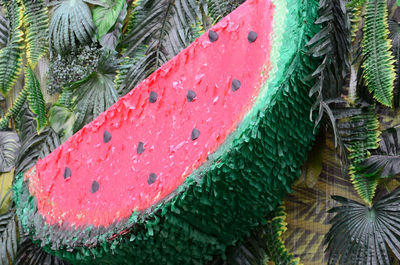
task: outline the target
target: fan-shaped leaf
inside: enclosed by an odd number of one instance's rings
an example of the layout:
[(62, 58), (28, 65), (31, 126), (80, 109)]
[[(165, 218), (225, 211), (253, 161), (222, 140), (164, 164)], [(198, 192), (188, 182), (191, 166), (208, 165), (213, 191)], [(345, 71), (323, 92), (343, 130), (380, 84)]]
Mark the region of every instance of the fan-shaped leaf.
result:
[(389, 248), (398, 259), (400, 258), (400, 189), (398, 189), (374, 203), (372, 207), (365, 206), (355, 201), (338, 196), (332, 198), (341, 204), (329, 210), (336, 215), (329, 221), (332, 225), (325, 238), (326, 251), (328, 255), (330, 265), (354, 265), (358, 264), (369, 265), (387, 265), (392, 264), (390, 259)]
[(100, 0), (104, 3), (109, 7), (97, 6), (92, 9), (93, 21), (97, 28), (97, 36), (99, 41), (105, 34), (107, 34), (117, 21), (117, 20), (120, 15), (123, 8), (126, 4), (125, 0), (118, 0), (114, 1), (108, 0)]
[(39, 82), (30, 67), (26, 67), (26, 85), (28, 92), (28, 99), (29, 105), (31, 109), (36, 116), (35, 118), (37, 122), (37, 131), (40, 133), (42, 129), (46, 126), (47, 122), (46, 115), (46, 108), (42, 92), (40, 86)]
[(95, 32), (95, 26), (93, 22), (91, 12), (88, 5), (83, 0), (64, 0), (55, 5), (55, 10), (50, 22), (49, 33), (50, 31), (50, 45), (60, 54), (65, 54), (72, 50), (76, 50), (79, 44), (86, 44), (94, 40)]
[(20, 148), (21, 146), (20, 141), (18, 136), (15, 132), (7, 131), (1, 131), (0, 134), (0, 172), (9, 172), (14, 166), (16, 162), (16, 158), (18, 157)]
[(41, 57), (47, 52), (48, 48), (48, 30), (49, 22), (47, 8), (42, 0), (33, 1), (31, 0), (22, 0), (25, 9), (24, 12), (24, 22), (26, 30), (27, 52), (27, 57), (30, 64), (33, 69)]
[(373, 93), (375, 99), (383, 105), (391, 107), (392, 103), (395, 74), (393, 63), (394, 62), (393, 57), (390, 51), (391, 46), (390, 41), (388, 38), (387, 5), (387, 1), (383, 0), (368, 0), (366, 8), (366, 16), (364, 29), (363, 49), (362, 49), (364, 60), (363, 66), (364, 70), (364, 77), (370, 92)]
[(76, 117), (76, 121), (74, 127), (74, 131), (77, 131), (86, 124), (106, 110), (118, 100), (118, 95), (113, 82), (115, 78), (116, 72), (119, 68), (120, 60), (116, 59), (114, 53), (104, 52), (99, 60), (98, 69), (85, 79), (75, 83), (69, 88), (74, 90), (73, 95), (73, 107)]

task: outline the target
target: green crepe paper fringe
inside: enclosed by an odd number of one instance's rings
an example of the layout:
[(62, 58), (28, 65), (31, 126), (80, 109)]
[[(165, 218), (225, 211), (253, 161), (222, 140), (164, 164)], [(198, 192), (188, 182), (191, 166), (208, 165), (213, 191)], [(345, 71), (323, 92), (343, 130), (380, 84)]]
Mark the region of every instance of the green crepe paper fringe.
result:
[[(211, 155), (209, 161), (186, 179), (184, 183), (168, 198), (145, 212), (135, 213), (127, 220), (123, 220), (106, 228), (82, 227), (73, 228), (64, 223), (61, 227), (47, 225), (37, 210), (35, 199), (29, 192), (23, 174), (17, 175), (13, 190), (17, 213), (23, 226), (44, 249), (74, 264), (184, 264), (204, 264), (216, 255), (221, 255), (225, 249), (247, 235), (261, 223), (265, 221), (265, 216), (279, 205), (283, 196), (290, 190), (291, 185), (300, 172), (299, 167), (302, 163), (313, 139), (313, 123), (308, 117), (313, 101), (307, 96), (312, 83), (303, 80), (317, 68), (319, 62), (308, 55), (304, 49), (306, 43), (319, 29), (314, 23), (317, 16), (318, 0), (274, 0), (278, 12), (286, 12), (282, 6), (287, 5), (287, 12), (284, 23), (274, 23), (274, 32), (285, 46), (273, 46), (272, 59), (280, 69), (273, 69), (274, 74), (262, 88), (265, 93), (261, 94), (253, 108), (238, 128), (215, 154)], [(284, 31), (283, 37), (279, 38), (279, 33)]]

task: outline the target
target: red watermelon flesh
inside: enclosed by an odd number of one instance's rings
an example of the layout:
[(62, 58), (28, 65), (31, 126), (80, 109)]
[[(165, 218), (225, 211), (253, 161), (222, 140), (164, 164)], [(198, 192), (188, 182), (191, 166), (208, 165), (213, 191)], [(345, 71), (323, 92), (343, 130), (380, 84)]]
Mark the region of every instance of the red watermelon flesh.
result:
[(37, 162), (36, 166), (24, 176), (29, 180), (29, 190), (37, 200), (38, 211), (49, 224), (66, 223), (77, 226), (83, 225), (106, 226), (114, 222), (130, 216), (133, 211), (142, 211), (164, 199), (181, 185), (188, 176), (206, 162), (208, 155), (216, 151), (226, 139), (235, 129), (254, 104), (262, 84), (268, 78), (270, 50), (271, 52), (270, 34), (272, 30), (274, 7), (270, 0), (250, 0), (240, 7), (233, 15), (225, 18), (181, 53), (158, 70), (91, 123), (86, 126), (44, 159)]

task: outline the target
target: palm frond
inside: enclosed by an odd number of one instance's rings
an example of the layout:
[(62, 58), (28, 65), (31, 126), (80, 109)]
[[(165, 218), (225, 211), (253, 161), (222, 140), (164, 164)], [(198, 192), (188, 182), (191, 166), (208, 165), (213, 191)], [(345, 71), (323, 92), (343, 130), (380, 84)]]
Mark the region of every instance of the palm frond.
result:
[(18, 223), (16, 219), (15, 211), (10, 211), (0, 216), (0, 264), (8, 265), (12, 265), (15, 259), (17, 251), (18, 245), (18, 236), (19, 230)]
[[(331, 110), (327, 101), (339, 97), (341, 93), (343, 84), (349, 64), (348, 56), (351, 50), (351, 44), (349, 39), (350, 35), (350, 21), (348, 13), (344, 6), (345, 0), (336, 0), (328, 1), (320, 0), (319, 14), (320, 16), (316, 23), (322, 26), (320, 31), (311, 39), (307, 45), (309, 48), (309, 53), (316, 57), (323, 57), (322, 63), (311, 76), (316, 80), (314, 85), (310, 91), (309, 96), (317, 98), (312, 108), (310, 115), (316, 110), (318, 110), (318, 115), (315, 121), (316, 127), (321, 120), (324, 114), (330, 115)], [(331, 119), (332, 126), (335, 127), (335, 122)]]
[(363, 50), (362, 48), (364, 60), (363, 64), (364, 72), (364, 77), (370, 92), (373, 93), (375, 99), (382, 104), (390, 107), (392, 106), (393, 92), (395, 73), (393, 63), (394, 62), (393, 57), (390, 51), (391, 46), (390, 41), (388, 38), (387, 5), (387, 1), (383, 0), (368, 0), (366, 8), (366, 16), (364, 30), (364, 36), (362, 44)]
[(42, 129), (46, 126), (47, 122), (46, 115), (46, 108), (45, 103), (39, 82), (36, 76), (30, 67), (26, 67), (26, 80), (25, 84), (27, 88), (28, 92), (28, 99), (29, 105), (32, 111), (36, 115), (35, 119), (37, 123), (37, 132), (40, 133)]
[(120, 64), (120, 60), (115, 58), (115, 53), (104, 52), (99, 60), (98, 69), (85, 79), (77, 82), (71, 85), (70, 89), (74, 90), (73, 95), (73, 109), (76, 116), (76, 120), (74, 126), (74, 131), (78, 131), (79, 129), (102, 113), (118, 100), (118, 94), (114, 86), (114, 82), (115, 76)]
[(8, 20), (10, 26), (10, 30), (9, 39), (7, 44), (4, 48), (0, 50), (0, 91), (5, 97), (9, 91), (14, 85), (22, 69), (22, 61), (24, 44), (23, 43), (23, 33), (20, 29), (22, 25), (22, 10), (17, 1), (7, 1), (5, 5), (6, 11), (6, 16)]
[(132, 29), (127, 33), (121, 45), (125, 48), (125, 56), (135, 58), (138, 47), (146, 45), (147, 49), (145, 54), (131, 70), (128, 74), (125, 83), (128, 91), (134, 87), (143, 79), (185, 48), (199, 36), (201, 30), (200, 26), (202, 18), (202, 14), (199, 2), (195, 0), (178, 0), (174, 1), (170, 0), (155, 1), (149, 0), (144, 0), (139, 2), (134, 11), (134, 17), (135, 24), (131, 26)]
[(60, 54), (65, 54), (72, 50), (76, 50), (79, 44), (84, 45), (95, 41), (95, 26), (92, 19), (92, 15), (89, 7), (83, 0), (64, 0), (55, 5), (55, 10), (50, 22), (49, 33), (50, 31), (50, 46), (56, 50)]
[(328, 255), (330, 265), (354, 265), (358, 264), (369, 265), (381, 265), (392, 264), (391, 262), (389, 249), (399, 260), (400, 256), (400, 188), (378, 200), (370, 207), (340, 196), (331, 197), (341, 205), (332, 208), (330, 212), (336, 215), (329, 221), (332, 225), (325, 238), (326, 251)]
[(48, 13), (47, 8), (42, 0), (39, 0), (34, 2), (31, 0), (22, 0), (24, 7), (24, 22), (26, 30), (27, 52), (27, 59), (33, 69), (38, 62), (41, 57), (47, 52), (48, 48), (48, 28), (49, 24)]

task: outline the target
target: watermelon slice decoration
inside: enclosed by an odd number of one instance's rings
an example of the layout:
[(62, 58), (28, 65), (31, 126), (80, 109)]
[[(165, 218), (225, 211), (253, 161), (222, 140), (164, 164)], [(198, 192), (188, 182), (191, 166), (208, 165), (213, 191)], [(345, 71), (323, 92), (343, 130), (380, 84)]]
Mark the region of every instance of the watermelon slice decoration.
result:
[(318, 62), (307, 54), (304, 48), (307, 42), (319, 29), (314, 23), (317, 16), (318, 4), (316, 0), (249, 0), (205, 33), (186, 49), (158, 70), (96, 119), (74, 135), (47, 157), (38, 161), (34, 168), (17, 176), (13, 195), (20, 221), (35, 241), (48, 251), (75, 264), (204, 264), (251, 231), (263, 221), (265, 215), (277, 206), (299, 173), (299, 166), (303, 161), (313, 138), (313, 124), (308, 117), (312, 101), (307, 95), (311, 85), (305, 78), (316, 69)]

